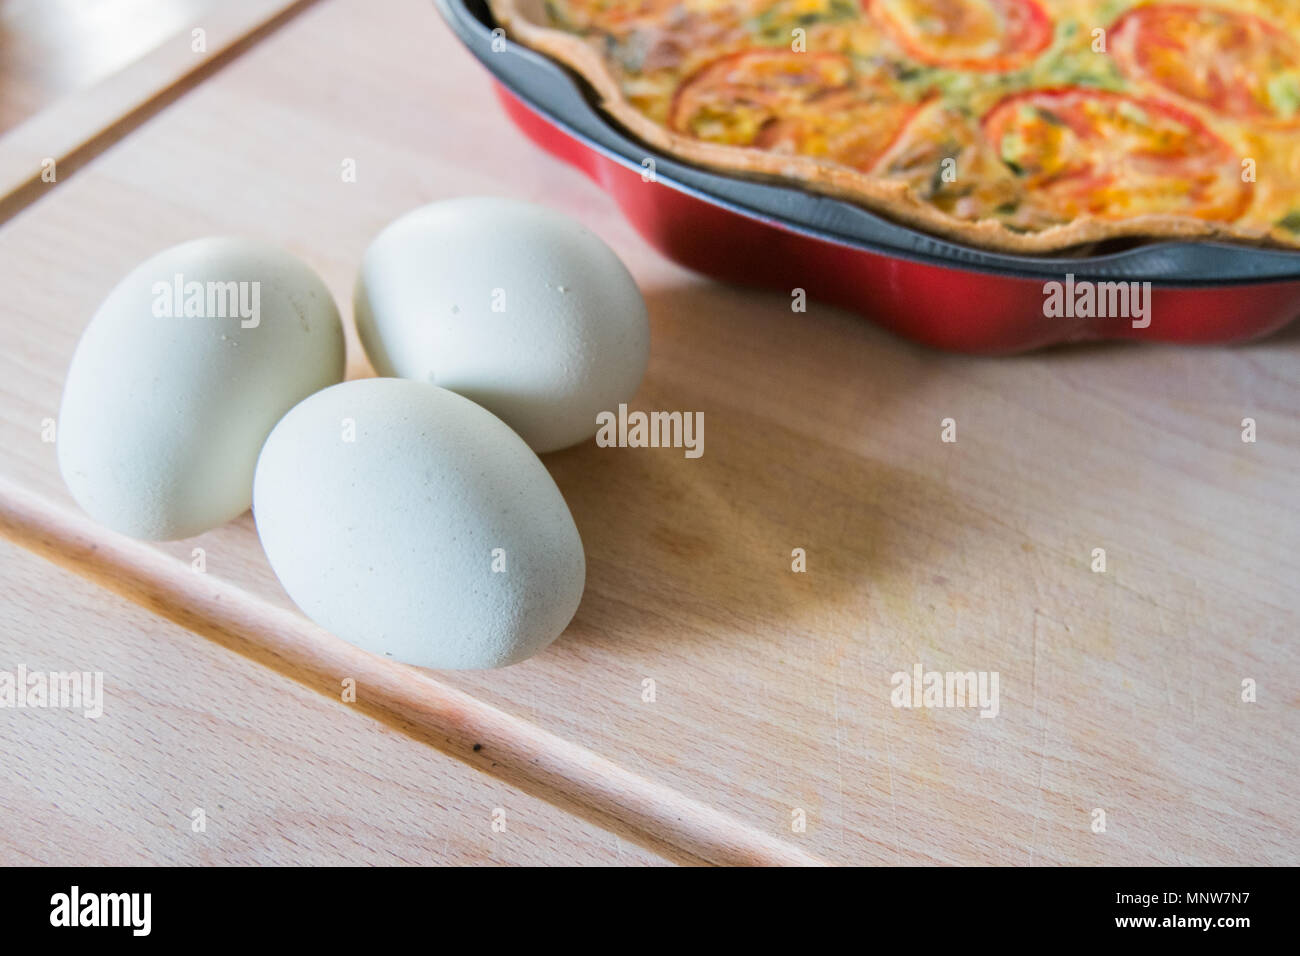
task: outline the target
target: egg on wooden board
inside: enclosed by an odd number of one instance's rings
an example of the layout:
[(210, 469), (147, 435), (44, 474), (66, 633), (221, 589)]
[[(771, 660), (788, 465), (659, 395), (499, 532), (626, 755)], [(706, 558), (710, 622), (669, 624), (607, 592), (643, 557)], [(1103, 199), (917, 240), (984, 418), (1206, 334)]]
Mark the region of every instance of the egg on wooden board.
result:
[(450, 389), (487, 408), (513, 428), (540, 454), (581, 442), (596, 434), (596, 416), (630, 400), (636, 391), (648, 365), (649, 329), (645, 304), (631, 275), (616, 255), (597, 235), (566, 217), (537, 205), (499, 198), (460, 198), (434, 203), (408, 213), (385, 228), (366, 250), (354, 295), (355, 320), (364, 349), (378, 374), (415, 379)]
[(60, 471), (73, 498), (92, 518), (113, 529), (141, 539), (170, 540), (201, 534), (249, 509), (255, 464), (263, 442), (282, 415), (305, 397), (343, 379), (346, 345), (338, 311), (326, 286), (307, 265), (270, 244), (238, 238), (203, 238), (171, 247), (135, 267), (108, 295), (83, 332), (68, 371), (58, 420), (57, 449)]
[(288, 413), (266, 441), (255, 472), (253, 512), (268, 561), (291, 598), (317, 624), (363, 649), (409, 664), (438, 669), (480, 669), (517, 663), (547, 646), (563, 631), (577, 610), (586, 580), (583, 545), (568, 507), (546, 468), (520, 437), (490, 412), (453, 392), (419, 381), (380, 377), (341, 383), (307, 398)]

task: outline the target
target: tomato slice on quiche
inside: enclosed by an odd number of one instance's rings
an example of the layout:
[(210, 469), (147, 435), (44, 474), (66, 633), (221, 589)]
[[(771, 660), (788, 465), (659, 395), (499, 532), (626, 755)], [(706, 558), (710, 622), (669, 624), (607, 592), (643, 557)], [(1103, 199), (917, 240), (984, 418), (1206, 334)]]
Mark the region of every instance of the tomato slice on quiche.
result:
[(1156, 214), (1183, 215), (1229, 222), (1238, 218), (1250, 200), (1249, 185), (1242, 180), (1240, 163), (1230, 147), (1191, 115), (1159, 101), (1094, 90), (1058, 89), (1017, 94), (1002, 101), (984, 119), (985, 136), (1037, 203), (1048, 205), (1066, 220), (1085, 214), (1107, 219)]
[(916, 196), (952, 215), (966, 221), (978, 220), (995, 211), (1006, 217), (1017, 211), (1023, 186), (985, 141), (978, 119), (934, 97), (923, 104), (872, 169), (873, 174), (891, 181), (905, 183)]
[(1053, 22), (1038, 0), (865, 0), (868, 12), (885, 23), (907, 55), (927, 64), (974, 70), (1004, 71), (1016, 68), (1032, 60), (1052, 42)]
[(853, 201), (914, 227), (984, 247), (1033, 253), (1060, 251), (1113, 238), (1212, 237), (1300, 248), (1300, 0), (489, 0), (495, 15), (516, 37), (579, 71), (613, 120), (650, 148), (739, 176), (774, 177)]
[(571, 26), (587, 28), (597, 27), (614, 28), (636, 21), (644, 21), (663, 17), (680, 6), (678, 0), (546, 0), (553, 17)]
[(856, 69), (850, 57), (835, 53), (801, 53), (776, 49), (754, 49), (724, 56), (702, 67), (679, 87), (669, 113), (670, 128), (702, 140), (726, 145), (751, 146), (773, 152), (825, 158), (854, 169), (868, 170), (885, 150), (915, 108), (894, 86), (890, 74), (882, 69), (869, 74)]
[(1184, 99), (1198, 103), (1226, 116), (1285, 121), (1300, 120), (1300, 40), (1260, 17), (1224, 9), (1177, 3), (1138, 7), (1121, 16), (1109, 31), (1115, 56), (1126, 74), (1142, 79)]

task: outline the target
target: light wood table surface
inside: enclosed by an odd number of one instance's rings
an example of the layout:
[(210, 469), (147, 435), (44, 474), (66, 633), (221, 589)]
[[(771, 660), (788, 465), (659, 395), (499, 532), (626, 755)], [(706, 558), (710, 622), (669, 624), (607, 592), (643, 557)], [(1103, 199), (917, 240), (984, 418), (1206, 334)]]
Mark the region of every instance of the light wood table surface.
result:
[[(503, 119), (486, 76), (423, 0), (323, 0), (241, 20), (256, 36), (204, 71), (178, 61), (152, 83), (161, 104), (131, 96), (115, 126), (67, 137), (74, 170), (51, 185), (11, 176), (0, 241), (0, 668), (102, 670), (106, 713), (98, 721), (60, 710), (0, 710), (0, 862), (269, 862), (1217, 864), (1299, 863), (1300, 665), (1300, 338), (1294, 332), (1239, 349), (1090, 345), (1001, 360), (947, 355), (911, 346), (844, 312), (815, 304), (794, 315), (785, 297), (719, 285), (667, 262), (639, 238), (597, 186), (536, 150)], [(351, 282), (367, 241), (400, 212), (442, 197), (496, 194), (539, 202), (580, 219), (612, 245), (638, 279), (652, 315), (652, 365), (633, 408), (703, 411), (706, 453), (582, 446), (543, 458), (569, 503), (588, 552), (587, 594), (570, 629), (543, 655), (501, 672), (432, 673), (373, 658), (314, 627), (293, 608), (262, 556), (250, 515), (192, 541), (143, 545), (99, 529), (67, 496), (42, 424), (56, 416), (66, 368), (84, 324), (119, 277), (150, 253), (197, 235), (242, 234), (279, 243), (321, 272), (350, 321)], [(891, 675), (920, 663), (928, 670), (999, 672), (1000, 714), (988, 720), (972, 709), (899, 709), (891, 705)], [(18, 130), (0, 139), (0, 169), (20, 169), (38, 153)], [(349, 327), (349, 377), (372, 375)], [(942, 419), (956, 419), (957, 442), (941, 442)], [(791, 572), (792, 549), (806, 549), (807, 572)], [(207, 573), (191, 571), (192, 548), (205, 549)], [(1240, 440), (1245, 417), (1257, 420), (1258, 441)], [(1106, 572), (1092, 571), (1093, 548), (1106, 549)], [(1257, 682), (1257, 702), (1241, 701), (1244, 679)], [(340, 699), (346, 678), (357, 681), (357, 702)]]

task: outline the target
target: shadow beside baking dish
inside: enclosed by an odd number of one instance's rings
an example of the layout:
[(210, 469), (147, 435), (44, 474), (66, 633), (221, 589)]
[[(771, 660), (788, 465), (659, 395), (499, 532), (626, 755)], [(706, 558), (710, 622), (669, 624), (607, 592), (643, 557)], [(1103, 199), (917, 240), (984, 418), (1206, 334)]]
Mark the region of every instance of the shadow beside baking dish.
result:
[[(888, 440), (873, 422), (890, 420), (886, 406), (914, 404), (914, 393), (943, 372), (929, 352), (900, 341), (838, 309), (818, 306), (792, 323), (788, 307), (759, 291), (702, 284), (646, 290), (655, 344), (650, 371), (629, 410), (704, 412), (703, 456), (688, 460), (681, 448), (602, 448), (591, 442), (543, 457), (573, 513), (587, 552), (587, 590), (570, 634), (598, 642), (630, 640), (685, 647), (724, 631), (758, 643), (823, 631), (828, 609), (847, 604), (861, 607), (914, 592), (914, 568), (944, 569), (957, 553), (956, 541), (988, 521), (955, 499), (940, 477), (894, 466)], [(819, 435), (816, 423), (827, 403), (864, 409), (860, 434)], [(861, 373), (813, 381), (799, 373), (803, 363), (824, 368), (827, 359), (842, 366), (856, 366)], [(715, 356), (751, 348), (745, 369), (715, 363)], [(954, 540), (912, 532), (925, 525), (948, 528)], [(794, 548), (806, 551), (807, 574), (792, 571)], [(662, 609), (628, 617), (626, 606)], [(808, 328), (825, 332), (810, 346)]]

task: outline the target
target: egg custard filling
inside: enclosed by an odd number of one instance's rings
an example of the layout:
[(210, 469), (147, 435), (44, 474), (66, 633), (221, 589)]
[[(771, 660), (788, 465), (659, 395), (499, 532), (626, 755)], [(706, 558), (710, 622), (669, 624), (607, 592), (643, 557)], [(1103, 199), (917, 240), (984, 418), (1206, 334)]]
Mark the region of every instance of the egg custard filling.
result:
[(1201, 237), (1300, 248), (1300, 3), (1295, 0), (755, 0), (490, 0), (495, 16), (514, 37), (580, 72), (613, 118), (651, 146), (688, 161), (735, 173), (792, 181), (855, 201), (905, 223), (984, 247), (1023, 251), (1055, 251), (1115, 238)]

